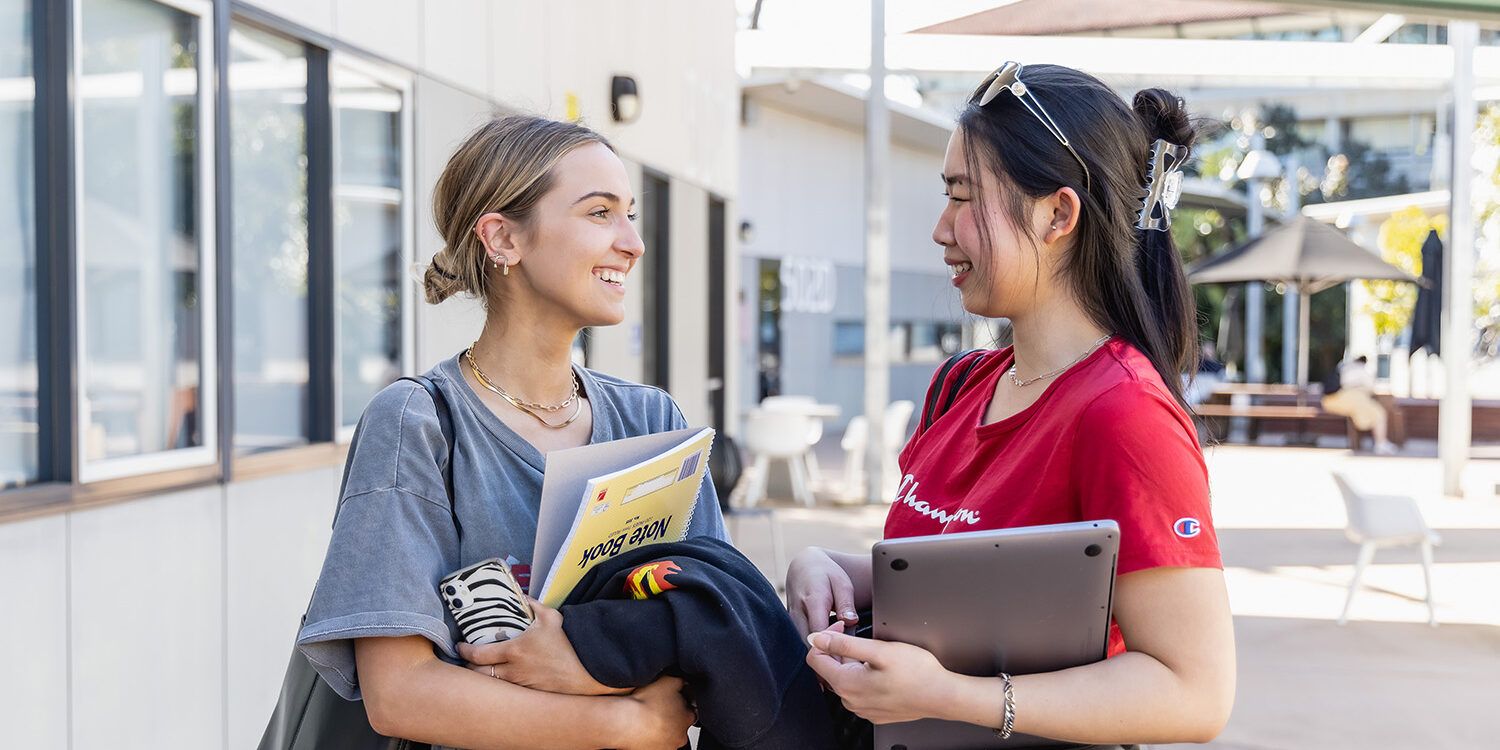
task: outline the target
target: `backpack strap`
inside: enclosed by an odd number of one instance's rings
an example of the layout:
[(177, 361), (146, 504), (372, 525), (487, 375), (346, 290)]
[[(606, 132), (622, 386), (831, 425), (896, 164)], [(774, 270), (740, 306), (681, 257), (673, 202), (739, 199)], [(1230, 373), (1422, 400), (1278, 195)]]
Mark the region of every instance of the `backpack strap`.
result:
[[(944, 413), (951, 407), (973, 369), (983, 358), (983, 356), (970, 356), (985, 350), (971, 349), (959, 353), (949, 358), (940, 369), (926, 395), (920, 426), (924, 432)], [(958, 372), (951, 385), (947, 382), (952, 371), (967, 358), (969, 360)]]
[(441, 432), (447, 451), (447, 458), (442, 468), (443, 479), (446, 493), (449, 501), (449, 509), (460, 540), (462, 532), (454, 503), (453, 468), (454, 436), (451, 413), (447, 402), (440, 390), (432, 380), (422, 375), (400, 377), (400, 379), (417, 383), (427, 392), (433, 401)]

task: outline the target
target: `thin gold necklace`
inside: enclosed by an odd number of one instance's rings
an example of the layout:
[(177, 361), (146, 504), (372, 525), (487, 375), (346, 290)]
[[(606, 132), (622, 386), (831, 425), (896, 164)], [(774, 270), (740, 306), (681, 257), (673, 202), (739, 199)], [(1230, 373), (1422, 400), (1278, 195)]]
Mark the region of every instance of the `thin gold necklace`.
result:
[[(491, 382), (480, 369), (475, 358), (473, 344), (465, 353), (465, 357), (474, 376), (481, 386), (501, 397), (515, 408), (531, 416), (545, 426), (552, 429), (561, 429), (571, 424), (578, 419), (582, 411), (582, 399), (578, 398), (579, 392), (578, 380), (575, 373), (572, 381), (573, 389), (569, 398), (560, 404), (551, 407), (540, 404), (533, 404), (518, 399)], [(571, 403), (575, 404), (573, 413), (565, 421), (555, 424), (548, 421), (533, 409), (540, 409), (552, 412), (565, 408)]]
[(1009, 368), (1008, 375), (1015, 387), (1024, 387), (1042, 380), (1055, 377), (1085, 359), (1099, 348), (1113, 336), (1108, 334), (1099, 339), (1082, 354), (1065, 365), (1052, 371), (1027, 379), (1023, 380), (1018, 377), (1015, 363)]

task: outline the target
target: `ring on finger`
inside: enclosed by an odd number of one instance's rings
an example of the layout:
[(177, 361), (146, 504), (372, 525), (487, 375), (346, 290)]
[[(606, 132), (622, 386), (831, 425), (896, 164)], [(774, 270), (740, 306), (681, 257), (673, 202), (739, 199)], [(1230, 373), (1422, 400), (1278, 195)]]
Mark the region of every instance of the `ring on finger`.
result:
[(491, 677), (499, 680), (495, 665), (490, 665)]

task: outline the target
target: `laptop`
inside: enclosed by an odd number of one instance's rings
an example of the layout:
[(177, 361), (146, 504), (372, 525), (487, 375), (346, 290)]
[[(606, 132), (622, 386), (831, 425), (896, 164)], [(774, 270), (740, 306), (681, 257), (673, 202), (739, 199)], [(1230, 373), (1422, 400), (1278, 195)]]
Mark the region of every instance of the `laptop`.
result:
[[(1049, 672), (1099, 661), (1106, 658), (1120, 529), (1115, 521), (1103, 520), (879, 541), (873, 548), (873, 637), (909, 643), (928, 649), (950, 671), (979, 676)], [(968, 750), (999, 747), (1065, 747), (1070, 744), (1017, 734), (1004, 742), (989, 728), (939, 719), (876, 726), (874, 750)]]

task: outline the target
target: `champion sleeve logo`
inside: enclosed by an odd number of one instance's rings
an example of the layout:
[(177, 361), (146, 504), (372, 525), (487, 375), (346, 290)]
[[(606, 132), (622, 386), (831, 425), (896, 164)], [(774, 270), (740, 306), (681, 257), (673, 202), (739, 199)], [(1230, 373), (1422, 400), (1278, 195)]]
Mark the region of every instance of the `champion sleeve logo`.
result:
[(1202, 531), (1202, 525), (1197, 519), (1190, 517), (1184, 517), (1177, 520), (1173, 526), (1173, 531), (1179, 538), (1190, 539), (1199, 536)]

